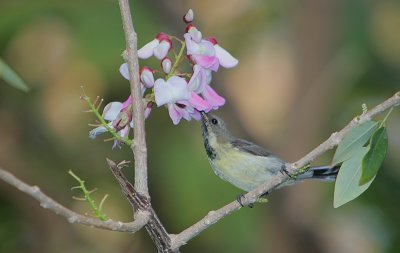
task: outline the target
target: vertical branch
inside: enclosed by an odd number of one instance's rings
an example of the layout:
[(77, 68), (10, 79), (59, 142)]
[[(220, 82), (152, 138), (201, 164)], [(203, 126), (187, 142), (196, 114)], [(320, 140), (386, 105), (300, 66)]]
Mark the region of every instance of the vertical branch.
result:
[(133, 110), (134, 134), (134, 144), (130, 147), (133, 150), (135, 163), (135, 181), (134, 185), (137, 192), (149, 198), (147, 179), (147, 150), (145, 137), (144, 114), (144, 107), (142, 99), (142, 94), (139, 76), (139, 67), (137, 49), (137, 35), (134, 29), (128, 0), (119, 0), (119, 3), (121, 14), (126, 41), (127, 62), (130, 76), (130, 84), (132, 100)]

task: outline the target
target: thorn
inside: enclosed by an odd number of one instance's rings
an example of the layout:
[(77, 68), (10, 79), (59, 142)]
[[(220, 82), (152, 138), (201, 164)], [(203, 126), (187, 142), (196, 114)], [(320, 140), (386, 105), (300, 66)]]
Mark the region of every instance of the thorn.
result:
[(128, 164), (131, 162), (129, 161), (124, 160), (119, 163), (117, 165), (118, 168), (121, 169), (124, 167), (128, 167)]
[(114, 137), (109, 138), (105, 139), (104, 138), (104, 142), (113, 141), (117, 138)]
[(101, 98), (97, 106), (96, 105), (96, 110), (99, 111), (99, 109), (101, 106), (104, 100), (105, 99)]
[(93, 189), (89, 191), (88, 190), (88, 194), (91, 194), (97, 191), (99, 189), (95, 188)]
[(84, 198), (73, 196), (71, 197), (75, 200), (82, 201), (86, 201), (86, 199)]
[(83, 96), (81, 96), (81, 99), (88, 100), (89, 98), (86, 94), (85, 90), (83, 85), (81, 85), (81, 89), (83, 93)]

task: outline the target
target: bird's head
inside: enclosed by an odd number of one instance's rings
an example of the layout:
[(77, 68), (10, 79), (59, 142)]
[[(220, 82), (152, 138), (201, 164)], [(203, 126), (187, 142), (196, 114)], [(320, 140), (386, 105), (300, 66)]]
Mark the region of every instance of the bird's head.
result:
[(224, 143), (229, 142), (232, 137), (232, 136), (229, 130), (227, 129), (225, 124), (223, 120), (218, 117), (214, 115), (209, 113), (201, 112), (202, 120), (202, 124), (203, 136), (204, 140), (208, 139), (215, 138), (215, 141), (219, 143)]

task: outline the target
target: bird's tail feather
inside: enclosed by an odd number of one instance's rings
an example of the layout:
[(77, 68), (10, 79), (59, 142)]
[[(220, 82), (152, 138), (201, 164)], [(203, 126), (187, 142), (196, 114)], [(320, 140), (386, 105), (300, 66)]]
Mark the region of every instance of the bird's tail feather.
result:
[(316, 179), (326, 181), (335, 181), (340, 168), (340, 166), (315, 166), (317, 167), (312, 167), (305, 172), (304, 174), (298, 176), (300, 180), (307, 179)]

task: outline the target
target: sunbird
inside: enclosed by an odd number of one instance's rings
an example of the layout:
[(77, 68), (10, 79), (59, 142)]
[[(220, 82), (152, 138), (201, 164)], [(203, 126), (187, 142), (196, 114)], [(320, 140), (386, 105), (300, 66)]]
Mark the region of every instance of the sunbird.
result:
[[(235, 186), (247, 192), (252, 190), (267, 181), (272, 179), (272, 177), (279, 173), (287, 173), (286, 168), (286, 162), (270, 152), (270, 151), (249, 141), (238, 138), (232, 135), (222, 120), (213, 114), (201, 112), (202, 118), (202, 129), (204, 145), (209, 162), (216, 175)], [(327, 181), (335, 181), (340, 166), (319, 166), (307, 168), (304, 173), (294, 176), (289, 175), (289, 179), (278, 186), (278, 188), (290, 185), (306, 179), (315, 179)], [(239, 195), (238, 201), (241, 205), (240, 197)]]

